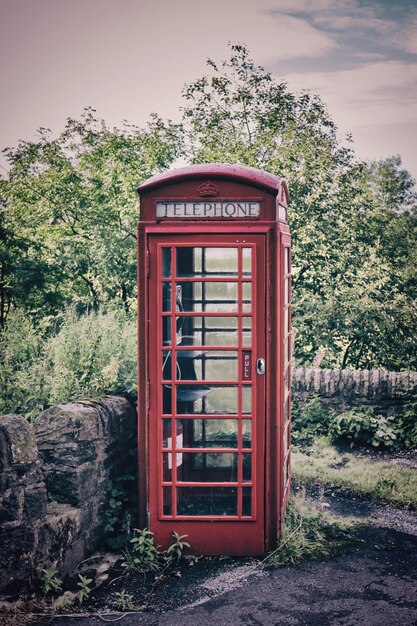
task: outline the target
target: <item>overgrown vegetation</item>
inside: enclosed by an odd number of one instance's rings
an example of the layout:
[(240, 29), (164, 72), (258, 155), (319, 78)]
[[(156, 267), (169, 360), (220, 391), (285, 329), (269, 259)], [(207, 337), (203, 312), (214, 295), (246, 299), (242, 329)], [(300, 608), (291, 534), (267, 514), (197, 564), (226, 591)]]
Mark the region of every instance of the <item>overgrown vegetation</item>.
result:
[(294, 447), (292, 451), (292, 475), (297, 484), (315, 484), (329, 486), (362, 495), (373, 499), (387, 502), (397, 506), (417, 510), (417, 474), (415, 470), (381, 461), (360, 457), (350, 452), (341, 452), (331, 445), (328, 439), (322, 438), (306, 450)]
[(2, 358), (0, 369), (0, 383), (2, 390), (0, 398), (0, 414), (11, 413), (21, 413), (32, 419), (48, 406), (86, 396), (97, 396), (107, 393), (133, 393), (137, 391), (136, 374), (137, 370), (136, 321), (122, 310), (95, 311), (80, 316), (72, 309), (52, 319), (44, 320), (43, 324), (36, 326), (20, 311), (15, 311), (10, 317), (6, 328), (0, 334), (0, 351)]
[(377, 449), (393, 450), (398, 449), (414, 449), (417, 445), (417, 403), (412, 401), (408, 402), (398, 409), (395, 415), (379, 415), (373, 407), (359, 407), (340, 413), (328, 407), (317, 397), (313, 397), (303, 404), (294, 403), (292, 431), (294, 442), (312, 442), (316, 438), (322, 436), (328, 436), (332, 442), (353, 448), (362, 446)]
[(302, 491), (296, 495), (291, 497), (288, 505), (279, 548), (270, 554), (266, 562), (270, 566), (293, 565), (303, 560), (320, 558), (331, 555), (340, 547), (358, 540), (358, 531), (361, 526), (359, 522), (350, 518), (337, 516), (313, 507), (307, 503), (304, 492)]

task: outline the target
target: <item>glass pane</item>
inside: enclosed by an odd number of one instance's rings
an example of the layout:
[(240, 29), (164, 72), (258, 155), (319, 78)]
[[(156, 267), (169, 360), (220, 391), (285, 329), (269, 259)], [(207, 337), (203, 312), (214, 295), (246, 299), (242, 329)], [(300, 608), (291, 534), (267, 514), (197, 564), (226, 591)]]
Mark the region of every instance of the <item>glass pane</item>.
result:
[(288, 276), (285, 280), (284, 287), (284, 303), (285, 305), (289, 303), (289, 289), (290, 279)]
[(186, 452), (183, 459), (184, 463), (182, 470), (181, 481), (186, 482), (237, 482), (237, 453), (192, 453)]
[(243, 482), (250, 482), (252, 478), (252, 454), (248, 453), (244, 453), (243, 455), (242, 453), (243, 465)]
[(163, 481), (166, 482), (172, 482), (172, 453), (164, 453), (163, 456)]
[(162, 310), (163, 312), (167, 312), (171, 311), (171, 283), (162, 283)]
[(165, 277), (171, 277), (171, 248), (162, 248), (162, 276)]
[(289, 394), (284, 404), (284, 420), (286, 423), (289, 419), (290, 410), (290, 401)]
[(164, 350), (162, 353), (162, 379), (165, 380), (171, 380), (171, 353), (170, 349), (169, 351)]
[(242, 389), (242, 412), (246, 414), (250, 414), (252, 410), (251, 405), (252, 386), (243, 386)]
[[(194, 359), (194, 364), (197, 380), (232, 380), (237, 382), (238, 374), (238, 367), (237, 352), (220, 352), (210, 351), (202, 354)], [(181, 365), (181, 353), (177, 353), (178, 363)]]
[(250, 276), (252, 272), (252, 250), (249, 248), (243, 248), (242, 253), (242, 271), (244, 276)]
[(170, 341), (171, 335), (171, 318), (169, 317), (163, 317), (161, 321), (162, 327), (162, 337), (163, 345), (168, 345), (172, 342)]
[(177, 276), (191, 277), (195, 275), (201, 274), (201, 265), (202, 259), (201, 252), (201, 248), (185, 247), (177, 247), (176, 252), (176, 272)]
[(252, 488), (243, 488), (242, 491), (242, 515), (245, 516), (251, 516), (252, 514)]
[(237, 248), (204, 248), (205, 260), (205, 268), (207, 274), (214, 273), (218, 274), (223, 272), (229, 275), (231, 274), (236, 275), (238, 270), (238, 252)]
[[(168, 448), (167, 447), (171, 448), (172, 444), (172, 440), (171, 436), (172, 430), (172, 420), (170, 419), (163, 419), (162, 422), (162, 444), (164, 448)], [(169, 438), (169, 442), (168, 444), (168, 440)]]
[(213, 346), (238, 346), (237, 318), (233, 317), (190, 317), (185, 319), (182, 329), (183, 345)]
[(177, 412), (180, 414), (237, 414), (237, 386), (195, 385), (178, 384), (177, 389)]
[(204, 515), (207, 516), (224, 516), (237, 515), (237, 487), (181, 487), (177, 489), (177, 515), (196, 516)]
[(284, 465), (284, 487), (288, 481), (289, 475), (289, 457), (287, 457), (287, 458)]
[(252, 284), (250, 283), (243, 283), (242, 286), (242, 311), (246, 313), (251, 312), (252, 304), (251, 306), (252, 294)]
[(251, 448), (252, 446), (252, 420), (248, 419), (243, 419), (242, 422), (242, 447), (245, 448)]
[(177, 277), (183, 277), (206, 276), (212, 275), (225, 276), (237, 276), (238, 263), (237, 258), (237, 248), (215, 248), (209, 247), (205, 248), (177, 247)]
[(172, 412), (172, 389), (171, 385), (165, 384), (166, 385), (162, 385), (162, 393), (163, 413), (166, 414), (171, 414)]
[(252, 325), (252, 318), (250, 317), (243, 317), (242, 320), (242, 338), (243, 346), (246, 347), (251, 347), (252, 337), (251, 329)]
[(284, 248), (284, 273), (287, 274), (289, 273), (289, 263), (290, 251), (288, 247)]
[(287, 305), (284, 310), (284, 335), (288, 333), (289, 331), (289, 308)]
[(237, 448), (238, 424), (237, 420), (231, 419), (189, 419), (182, 420), (184, 431), (184, 448), (208, 448), (212, 447), (229, 448)]
[(163, 487), (163, 514), (166, 515), (172, 515), (172, 488), (170, 487)]
[(284, 363), (288, 363), (287, 362), (289, 359), (289, 336), (287, 336), (284, 342)]
[(287, 453), (289, 448), (288, 439), (288, 435), (289, 429), (287, 428), (284, 432), (283, 439), (284, 457), (285, 457)]
[(238, 286), (236, 282), (190, 282), (177, 285), (177, 310), (183, 310), (189, 312), (199, 312), (203, 311), (212, 312), (220, 312), (224, 311), (231, 312), (237, 312), (237, 308)]

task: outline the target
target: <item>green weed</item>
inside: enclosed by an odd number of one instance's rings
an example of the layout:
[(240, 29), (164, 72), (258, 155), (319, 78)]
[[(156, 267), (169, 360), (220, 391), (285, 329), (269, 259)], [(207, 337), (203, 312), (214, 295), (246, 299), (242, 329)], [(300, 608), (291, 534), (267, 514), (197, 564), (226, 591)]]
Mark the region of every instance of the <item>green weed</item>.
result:
[(151, 572), (155, 574), (164, 572), (178, 562), (182, 557), (186, 548), (190, 547), (189, 543), (185, 541), (186, 535), (180, 535), (174, 531), (172, 532), (173, 541), (166, 551), (161, 551), (154, 543), (154, 534), (146, 528), (141, 530), (137, 529), (134, 530), (134, 536), (130, 541), (130, 549), (126, 550), (125, 555), (124, 567), (126, 572), (135, 571), (143, 573)]
[(62, 580), (58, 576), (56, 571), (52, 568), (41, 569), (43, 574), (42, 579), (42, 589), (45, 596), (53, 591), (57, 591), (61, 590)]
[(92, 590), (91, 590), (90, 586), (92, 579), (85, 577), (78, 573), (79, 582), (78, 580), (77, 585), (79, 588), (79, 592), (78, 590), (77, 596), (79, 604), (82, 604), (90, 595)]
[(135, 611), (136, 607), (134, 602), (134, 598), (133, 594), (128, 593), (124, 590), (115, 594), (117, 599), (119, 609), (122, 611)]

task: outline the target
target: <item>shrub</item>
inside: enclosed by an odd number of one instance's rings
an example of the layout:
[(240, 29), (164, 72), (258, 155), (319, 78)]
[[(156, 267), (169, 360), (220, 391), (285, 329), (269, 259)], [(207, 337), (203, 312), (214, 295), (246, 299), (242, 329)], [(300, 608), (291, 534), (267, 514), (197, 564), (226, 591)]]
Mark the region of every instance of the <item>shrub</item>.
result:
[(352, 448), (355, 445), (390, 448), (397, 447), (401, 442), (399, 435), (400, 423), (398, 419), (381, 415), (375, 415), (373, 409), (368, 408), (364, 409), (354, 409), (337, 415), (333, 415), (330, 421), (329, 432), (331, 439), (335, 442), (349, 443)]
[(402, 411), (399, 415), (397, 429), (400, 442), (405, 449), (413, 449), (417, 447), (417, 402), (410, 402), (404, 406)]
[[(6, 329), (0, 334), (0, 352), (1, 356), (0, 379), (2, 390), (0, 401), (0, 414), (11, 412), (25, 415), (29, 419), (34, 419), (42, 410), (57, 403), (67, 402), (85, 396), (98, 396), (107, 393), (135, 392), (137, 388), (136, 377), (137, 370), (136, 323), (121, 310), (85, 314), (79, 317), (73, 309), (55, 319), (53, 325), (43, 332), (36, 330), (28, 319), (18, 312), (11, 316)], [(45, 319), (44, 328), (51, 321)]]
[(369, 445), (372, 438), (371, 418), (374, 412), (370, 409), (353, 409), (353, 410), (338, 414), (333, 415), (330, 421), (329, 430), (330, 437), (334, 441), (349, 443), (351, 446), (355, 445)]
[(329, 425), (329, 420), (332, 412), (324, 406), (318, 397), (314, 396), (303, 404), (294, 401), (292, 407), (292, 432), (294, 440), (309, 438), (327, 434)]

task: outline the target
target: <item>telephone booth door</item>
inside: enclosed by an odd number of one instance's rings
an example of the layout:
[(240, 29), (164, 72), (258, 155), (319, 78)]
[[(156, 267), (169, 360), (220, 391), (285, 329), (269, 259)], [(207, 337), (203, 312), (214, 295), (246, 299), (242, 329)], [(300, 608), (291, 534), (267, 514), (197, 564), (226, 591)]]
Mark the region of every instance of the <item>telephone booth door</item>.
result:
[(187, 535), (194, 553), (261, 555), (265, 549), (265, 275), (265, 235), (251, 234), (245, 236), (212, 234), (190, 235), (168, 233), (149, 235), (149, 302), (149, 343), (151, 347), (149, 359), (149, 526), (156, 536), (156, 542), (166, 546), (170, 541), (173, 531)]

